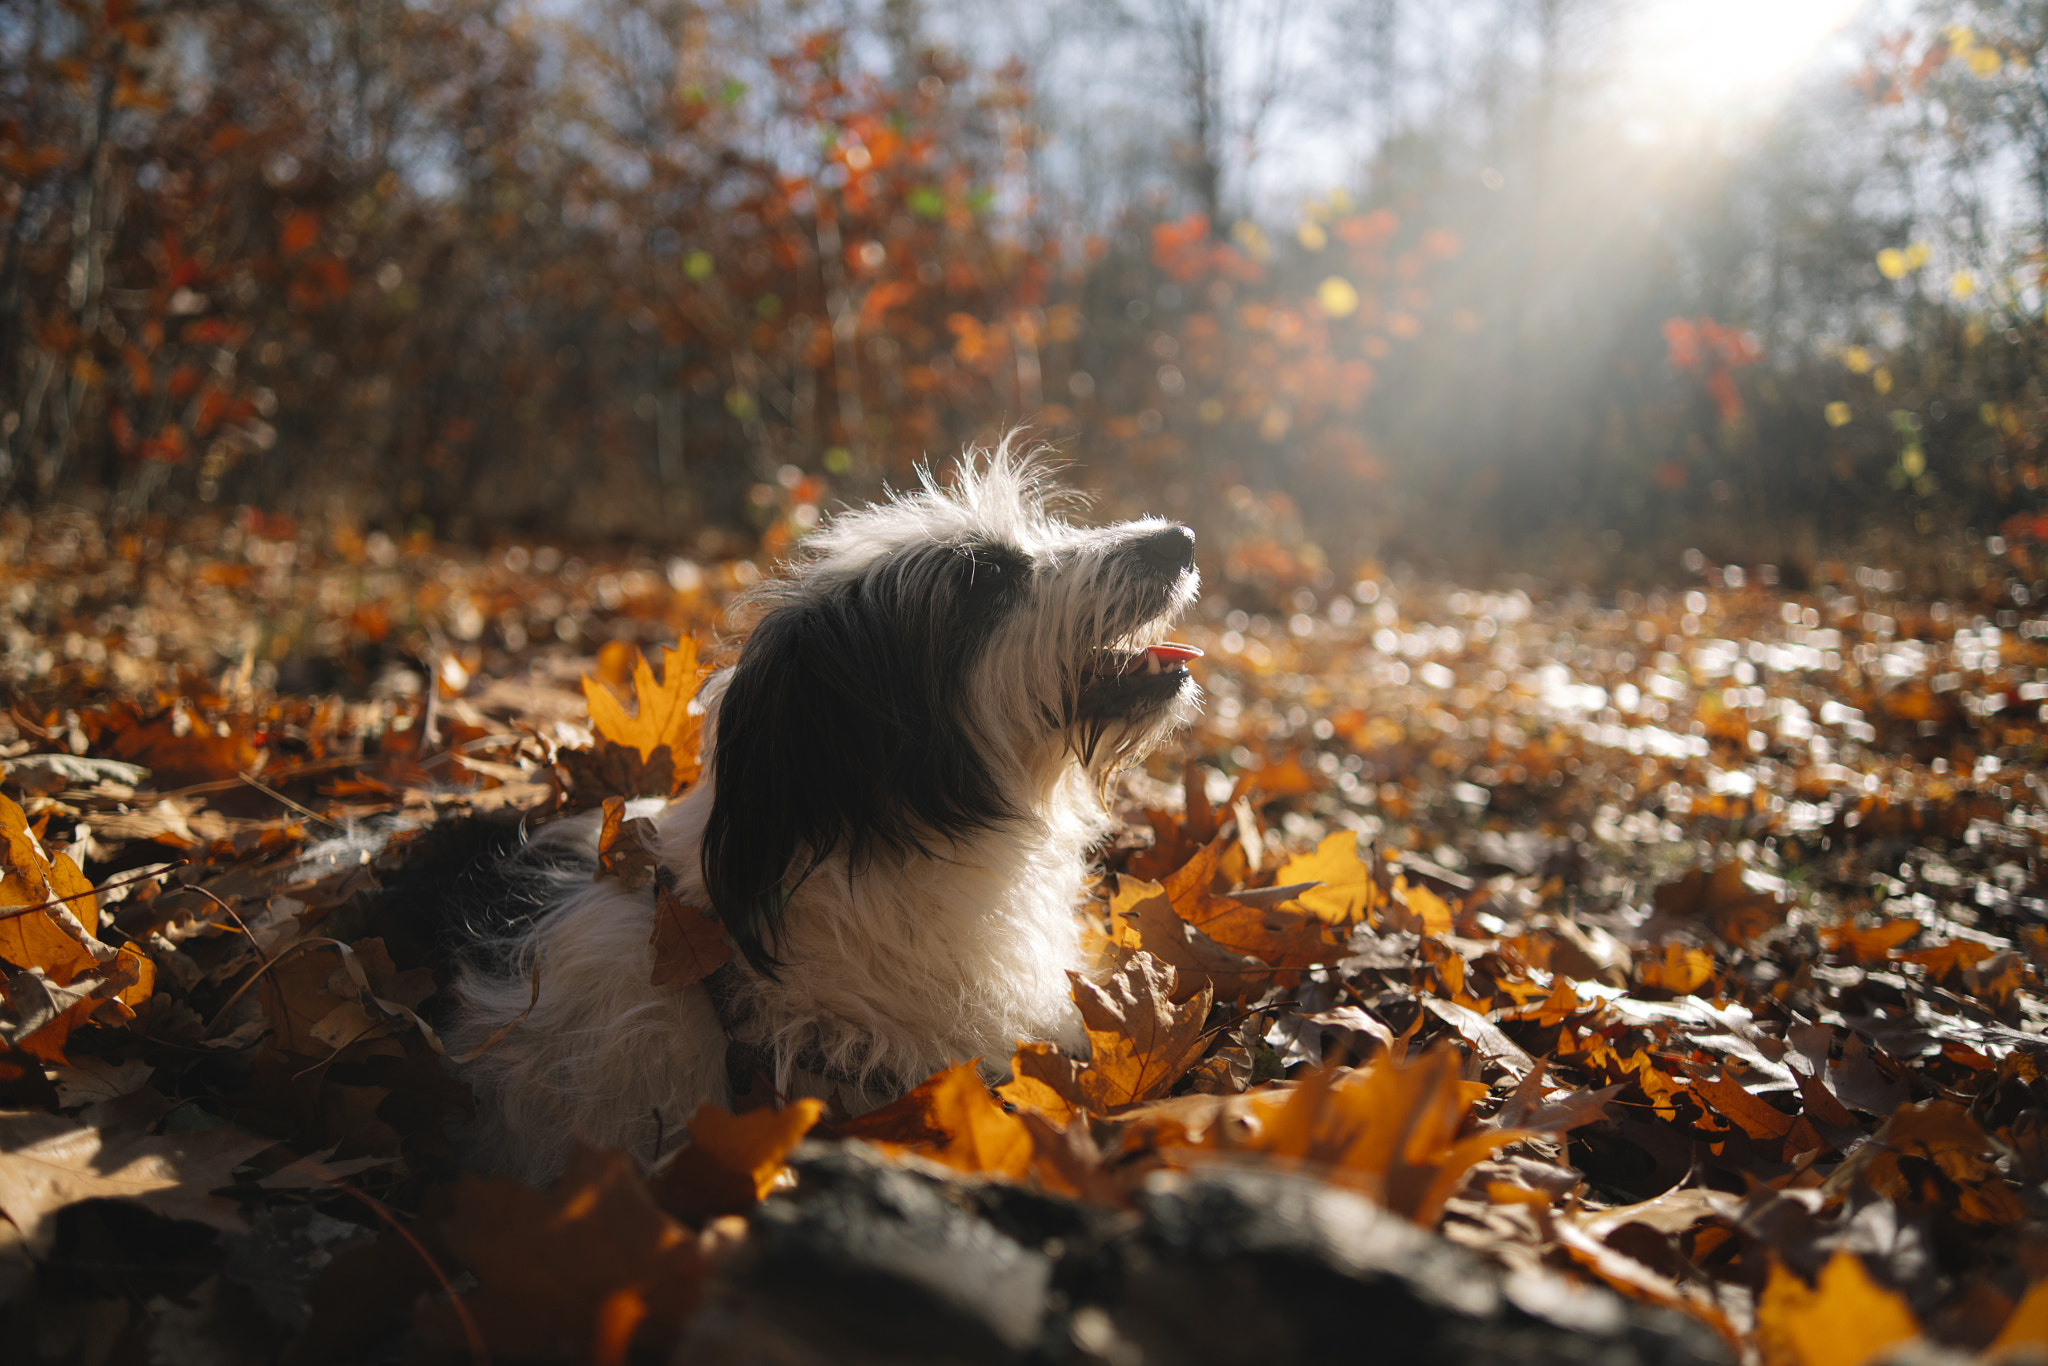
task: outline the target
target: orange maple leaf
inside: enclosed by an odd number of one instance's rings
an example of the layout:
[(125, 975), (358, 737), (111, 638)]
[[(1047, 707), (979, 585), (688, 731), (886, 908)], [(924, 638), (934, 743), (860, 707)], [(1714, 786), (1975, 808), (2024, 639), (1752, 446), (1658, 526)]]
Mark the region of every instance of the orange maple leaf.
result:
[(1089, 1110), (1100, 1113), (1159, 1097), (1197, 1061), (1206, 1043), (1202, 1032), (1214, 995), (1207, 987), (1182, 1004), (1174, 1004), (1175, 970), (1144, 952), (1138, 952), (1100, 986), (1070, 971), (1075, 997), (1092, 1045), (1090, 1061), (1079, 1070), (1076, 1085)]
[(703, 1106), (687, 1125), (691, 1145), (678, 1151), (654, 1179), (655, 1196), (665, 1209), (689, 1223), (700, 1226), (715, 1217), (745, 1213), (770, 1193), (781, 1179), (788, 1154), (819, 1120), (824, 1108), (819, 1100), (805, 1097), (781, 1109), (759, 1109), (737, 1116), (717, 1106)]
[(678, 788), (697, 777), (698, 765), (698, 740), (701, 717), (688, 710), (698, 687), (696, 645), (686, 638), (675, 649), (664, 649), (662, 679), (658, 684), (644, 656), (635, 659), (633, 673), (637, 712), (631, 716), (602, 684), (585, 675), (582, 684), (593, 724), (601, 738), (638, 751), (644, 763), (653, 759), (657, 751), (666, 748), (671, 754)]
[(1892, 1347), (1920, 1336), (1917, 1320), (1901, 1296), (1874, 1283), (1856, 1254), (1838, 1249), (1824, 1267), (1811, 1288), (1775, 1259), (1756, 1311), (1758, 1343), (1766, 1366), (1861, 1366)]
[(1486, 1087), (1459, 1079), (1459, 1054), (1443, 1048), (1406, 1064), (1382, 1055), (1359, 1069), (1327, 1069), (1308, 1074), (1293, 1090), (1254, 1093), (1243, 1100), (1254, 1121), (1247, 1137), (1232, 1137), (1234, 1130), (1216, 1125), (1197, 1146), (1264, 1152), (1329, 1168), (1333, 1177), (1360, 1188), (1387, 1207), (1423, 1225), (1434, 1225), (1446, 1202), (1472, 1167), (1495, 1151), (1527, 1135), (1516, 1129), (1485, 1129), (1459, 1136), (1472, 1107)]
[(893, 1103), (838, 1127), (841, 1136), (866, 1140), (884, 1147), (908, 1149), (956, 1170), (1020, 1180), (1032, 1169), (1035, 1151), (1032, 1135), (1024, 1122), (998, 1105), (979, 1076), (977, 1061), (968, 1061), (935, 1075)]

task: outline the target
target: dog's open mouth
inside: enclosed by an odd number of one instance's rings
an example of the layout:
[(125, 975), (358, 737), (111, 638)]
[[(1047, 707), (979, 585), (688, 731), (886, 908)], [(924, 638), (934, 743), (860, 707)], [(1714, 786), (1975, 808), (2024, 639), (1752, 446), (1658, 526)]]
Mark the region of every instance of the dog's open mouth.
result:
[(1203, 655), (1201, 648), (1169, 640), (1131, 652), (1102, 652), (1093, 662), (1088, 672), (1095, 678), (1139, 675), (1154, 676), (1173, 671), (1186, 673), (1186, 662)]
[(1160, 704), (1175, 696), (1189, 677), (1188, 661), (1203, 655), (1198, 647), (1168, 640), (1133, 650), (1098, 650), (1083, 669), (1077, 701), (1082, 716), (1102, 717), (1134, 714)]

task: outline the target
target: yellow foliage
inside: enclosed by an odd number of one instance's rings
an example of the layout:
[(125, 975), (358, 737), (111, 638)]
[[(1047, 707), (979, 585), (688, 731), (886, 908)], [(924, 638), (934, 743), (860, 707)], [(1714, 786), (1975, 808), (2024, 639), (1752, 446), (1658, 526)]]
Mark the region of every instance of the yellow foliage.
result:
[(1757, 1308), (1757, 1332), (1765, 1366), (1862, 1366), (1888, 1349), (1919, 1336), (1919, 1324), (1902, 1298), (1874, 1283), (1855, 1254), (1837, 1250), (1811, 1289), (1794, 1273), (1775, 1263)]
[(1324, 279), (1318, 287), (1317, 299), (1324, 312), (1332, 318), (1348, 317), (1358, 309), (1360, 302), (1358, 291), (1349, 281), (1340, 276), (1333, 275)]

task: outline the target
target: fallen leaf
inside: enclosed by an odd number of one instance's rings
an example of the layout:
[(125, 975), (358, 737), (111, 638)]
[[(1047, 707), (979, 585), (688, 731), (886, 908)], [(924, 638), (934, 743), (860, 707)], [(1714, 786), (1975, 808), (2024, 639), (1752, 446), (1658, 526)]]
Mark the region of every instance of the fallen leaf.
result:
[(1458, 1054), (1441, 1048), (1405, 1064), (1383, 1053), (1359, 1069), (1315, 1069), (1287, 1092), (1255, 1092), (1243, 1098), (1255, 1122), (1250, 1137), (1234, 1137), (1231, 1127), (1217, 1126), (1206, 1144), (1253, 1151), (1325, 1166), (1391, 1209), (1425, 1226), (1434, 1225), (1446, 1202), (1472, 1167), (1500, 1148), (1527, 1136), (1525, 1131), (1492, 1129), (1461, 1134), (1473, 1105), (1487, 1088), (1460, 1080)]
[(1838, 1249), (1823, 1268), (1812, 1288), (1775, 1259), (1756, 1309), (1757, 1339), (1766, 1366), (1862, 1366), (1892, 1347), (1919, 1336), (1920, 1325), (1902, 1298), (1872, 1281), (1858, 1256)]
[(678, 899), (666, 886), (656, 886), (655, 911), (650, 941), (654, 965), (650, 979), (651, 985), (684, 988), (701, 981), (731, 959), (733, 951), (718, 920)]
[(780, 1109), (764, 1108), (737, 1115), (713, 1105), (700, 1109), (686, 1127), (690, 1140), (653, 1178), (654, 1196), (663, 1208), (690, 1225), (701, 1226), (717, 1216), (745, 1214), (769, 1194), (785, 1170), (786, 1155), (817, 1122), (824, 1110), (821, 1101), (804, 1097)]
[[(49, 858), (30, 830), (22, 807), (0, 795), (0, 916), (0, 957), (20, 968), (41, 968), (57, 986), (67, 986), (81, 973), (97, 970), (99, 961), (80, 943), (80, 926), (96, 913), (89, 885), (62, 854), (63, 868)], [(84, 914), (55, 906), (4, 916), (9, 907), (40, 906), (57, 897), (82, 893), (78, 903)], [(64, 927), (53, 911), (71, 919), (72, 928)]]
[(625, 798), (614, 795), (603, 800), (596, 878), (613, 878), (631, 891), (644, 887), (655, 877), (658, 861), (654, 844), (655, 824), (646, 818), (625, 817)]
[(2011, 1312), (1997, 1337), (1986, 1350), (1985, 1355), (1991, 1357), (2025, 1348), (2041, 1349), (2048, 1348), (2048, 1279), (2039, 1279), (2031, 1284)]
[[(693, 1234), (661, 1209), (633, 1161), (622, 1154), (582, 1149), (545, 1193), (507, 1179), (463, 1178), (441, 1233), (478, 1280), (463, 1300), (493, 1356), (501, 1360), (585, 1360), (608, 1333), (620, 1334), (619, 1308), (637, 1299), (644, 1307), (623, 1330), (640, 1349), (664, 1356), (696, 1307), (707, 1263)], [(429, 1345), (463, 1350), (461, 1319), (444, 1299), (422, 1303), (416, 1329)]]
[(1678, 925), (1704, 922), (1724, 942), (1743, 946), (1784, 921), (1790, 907), (1773, 895), (1753, 889), (1745, 879), (1743, 863), (1730, 860), (1711, 870), (1695, 868), (1675, 882), (1659, 887), (1653, 895), (1654, 923)]
[(1313, 852), (1290, 859), (1275, 874), (1276, 883), (1318, 882), (1324, 885), (1302, 893), (1297, 899), (1300, 905), (1330, 925), (1343, 926), (1355, 923), (1387, 900), (1374, 879), (1372, 869), (1358, 855), (1356, 833), (1343, 829), (1324, 838)]
[(937, 1074), (888, 1106), (837, 1127), (843, 1136), (916, 1151), (919, 1155), (964, 1172), (1020, 1180), (1031, 1170), (1035, 1149), (1030, 1131), (1018, 1117), (1007, 1112), (991, 1097), (975, 1062), (966, 1062)]
[(1204, 1045), (1202, 1034), (1213, 996), (1207, 989), (1181, 1004), (1173, 1003), (1174, 970), (1141, 951), (1131, 956), (1101, 987), (1070, 971), (1074, 994), (1093, 1047), (1079, 1083), (1092, 1111), (1102, 1113), (1159, 1096), (1198, 1059)]
[(194, 1132), (112, 1140), (94, 1124), (47, 1114), (0, 1112), (0, 1208), (35, 1252), (46, 1253), (55, 1235), (53, 1216), (62, 1207), (85, 1199), (130, 1199), (166, 1217), (195, 1220), (228, 1230), (245, 1227), (238, 1206), (210, 1192), (231, 1184), (233, 1169), (276, 1144), (275, 1138), (250, 1135), (228, 1126)]
[(1109, 906), (1119, 946), (1132, 950), (1143, 949), (1174, 969), (1176, 976), (1175, 1000), (1183, 1001), (1206, 989), (1226, 1000), (1260, 993), (1273, 982), (1273, 970), (1263, 961), (1227, 950), (1183, 919), (1161, 885), (1122, 877)]
[(663, 650), (662, 679), (658, 684), (644, 656), (635, 658), (633, 674), (636, 710), (630, 717), (602, 683), (586, 677), (582, 685), (594, 727), (602, 738), (636, 751), (643, 762), (651, 762), (659, 749), (670, 753), (676, 791), (696, 779), (700, 717), (689, 711), (698, 685), (695, 641), (685, 637), (676, 648)]

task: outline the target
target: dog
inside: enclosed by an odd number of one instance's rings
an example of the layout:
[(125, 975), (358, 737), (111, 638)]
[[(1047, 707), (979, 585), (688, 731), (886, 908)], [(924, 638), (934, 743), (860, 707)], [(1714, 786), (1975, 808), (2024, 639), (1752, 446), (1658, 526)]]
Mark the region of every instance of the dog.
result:
[(473, 945), (455, 980), (454, 1048), (485, 1050), (463, 1069), (478, 1098), (478, 1165), (545, 1181), (578, 1141), (622, 1149), (651, 1163), (704, 1103), (728, 1105), (758, 1071), (784, 1096), (821, 1095), (858, 1115), (960, 1059), (988, 1058), (998, 1075), (1020, 1039), (1047, 1041), (1078, 1057), (1088, 1051), (1067, 973), (1091, 970), (1076, 911), (1090, 853), (1111, 831), (1111, 780), (1195, 714), (1201, 696), (1187, 663), (1200, 652), (1165, 637), (1200, 591), (1192, 530), (1154, 517), (1097, 528), (1066, 520), (1075, 502), (1037, 457), (1004, 446), (963, 456), (948, 487), (921, 470), (919, 489), (826, 519), (779, 570), (736, 600), (729, 619), (744, 634), (734, 663), (704, 683), (703, 777), (677, 801), (629, 808), (652, 818), (654, 851), (676, 897), (716, 916), (736, 956), (705, 981), (682, 989), (651, 984), (654, 893), (593, 878), (598, 824), (590, 815), (548, 825), (511, 858), (531, 915)]

